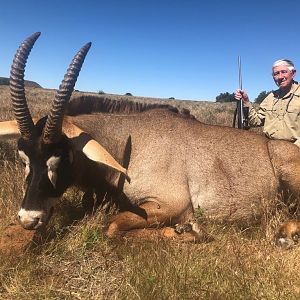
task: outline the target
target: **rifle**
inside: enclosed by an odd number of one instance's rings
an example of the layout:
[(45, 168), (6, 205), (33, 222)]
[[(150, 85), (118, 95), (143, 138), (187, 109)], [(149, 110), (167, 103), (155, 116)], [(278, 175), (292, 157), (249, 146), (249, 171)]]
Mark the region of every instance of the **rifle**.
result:
[[(236, 121), (236, 116), (237, 118), (237, 122), (238, 128), (248, 130), (250, 127), (248, 123), (249, 108), (248, 107), (244, 107), (242, 98), (241, 100), (237, 100), (237, 105), (234, 114), (233, 123), (233, 127), (235, 127)], [(239, 89), (242, 90), (242, 80), (241, 63), (241, 59), (239, 55), (238, 58), (238, 64), (239, 84)]]

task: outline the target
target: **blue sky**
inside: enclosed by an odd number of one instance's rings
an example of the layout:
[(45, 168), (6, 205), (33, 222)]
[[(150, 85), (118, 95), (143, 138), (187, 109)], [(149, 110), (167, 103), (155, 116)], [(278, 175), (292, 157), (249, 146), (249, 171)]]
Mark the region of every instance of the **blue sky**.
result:
[(2, 2), (0, 13), (0, 76), (8, 77), (12, 60), (16, 50), (21, 42), (32, 33), (38, 31), (42, 32), (32, 51), (27, 64), (25, 79), (36, 81), (45, 88), (57, 88), (73, 56), (85, 43), (91, 41), (92, 46), (81, 71), (75, 88), (84, 91), (96, 92), (102, 90), (107, 93), (122, 94), (129, 92), (136, 96), (140, 96), (215, 101), (216, 96), (224, 92), (233, 92), (238, 86), (238, 74), (237, 57), (241, 55), (244, 87), (253, 101), (261, 91), (274, 89), (275, 85), (271, 76), (271, 64), (279, 58), (288, 58), (294, 61), (296, 67), (300, 65), (300, 43), (297, 38), (300, 31), (300, 1), (296, 0), (249, 1), (235, 0), (226, 1), (168, 0), (152, 1), (122, 0), (97, 1), (87, 0), (68, 1), (60, 0), (43, 1), (25, 0), (15, 0)]

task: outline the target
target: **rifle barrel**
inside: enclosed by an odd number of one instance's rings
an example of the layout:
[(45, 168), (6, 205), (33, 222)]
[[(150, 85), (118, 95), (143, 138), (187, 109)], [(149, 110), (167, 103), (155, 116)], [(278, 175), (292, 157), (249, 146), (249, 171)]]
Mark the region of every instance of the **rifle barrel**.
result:
[[(243, 101), (242, 99), (238, 101), (237, 105), (238, 123), (238, 128), (243, 129), (244, 129), (244, 120), (243, 105)], [(242, 80), (241, 63), (241, 58), (242, 57), (238, 56), (238, 64), (239, 82), (239, 89), (242, 90)]]
[(241, 64), (241, 58), (242, 57), (238, 56), (238, 67), (239, 81), (239, 89), (243, 90), (242, 89), (242, 79)]

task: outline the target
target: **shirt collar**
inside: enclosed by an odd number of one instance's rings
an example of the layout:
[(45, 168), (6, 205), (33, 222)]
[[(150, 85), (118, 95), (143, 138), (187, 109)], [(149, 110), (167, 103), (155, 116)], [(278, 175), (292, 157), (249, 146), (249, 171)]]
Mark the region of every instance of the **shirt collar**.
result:
[[(299, 86), (298, 82), (294, 81), (292, 85), (291, 90), (283, 97), (282, 98), (282, 99), (286, 99), (292, 96), (295, 96), (300, 97), (300, 95), (294, 93), (298, 90)], [(275, 91), (274, 90), (274, 94), (275, 98), (280, 98), (280, 91), (279, 89)]]

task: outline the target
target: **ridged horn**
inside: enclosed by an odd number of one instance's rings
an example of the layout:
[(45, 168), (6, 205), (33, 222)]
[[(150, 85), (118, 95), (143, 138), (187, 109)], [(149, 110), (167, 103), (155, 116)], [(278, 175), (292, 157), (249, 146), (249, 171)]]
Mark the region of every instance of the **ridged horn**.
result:
[(80, 49), (73, 59), (71, 63), (68, 68), (63, 80), (61, 83), (53, 101), (51, 110), (48, 116), (44, 131), (43, 139), (44, 143), (49, 144), (58, 142), (61, 136), (62, 132), (62, 124), (66, 106), (70, 98), (72, 93), (78, 76), (87, 53), (91, 47), (91, 43), (88, 43)]
[(27, 104), (25, 93), (24, 80), (24, 76), (27, 59), (33, 46), (40, 35), (40, 32), (36, 32), (30, 36), (21, 44), (16, 53), (11, 67), (10, 76), (10, 90), (12, 103), (14, 112), (18, 125), (21, 135), (25, 139), (30, 139), (33, 133), (34, 124), (31, 117)]

